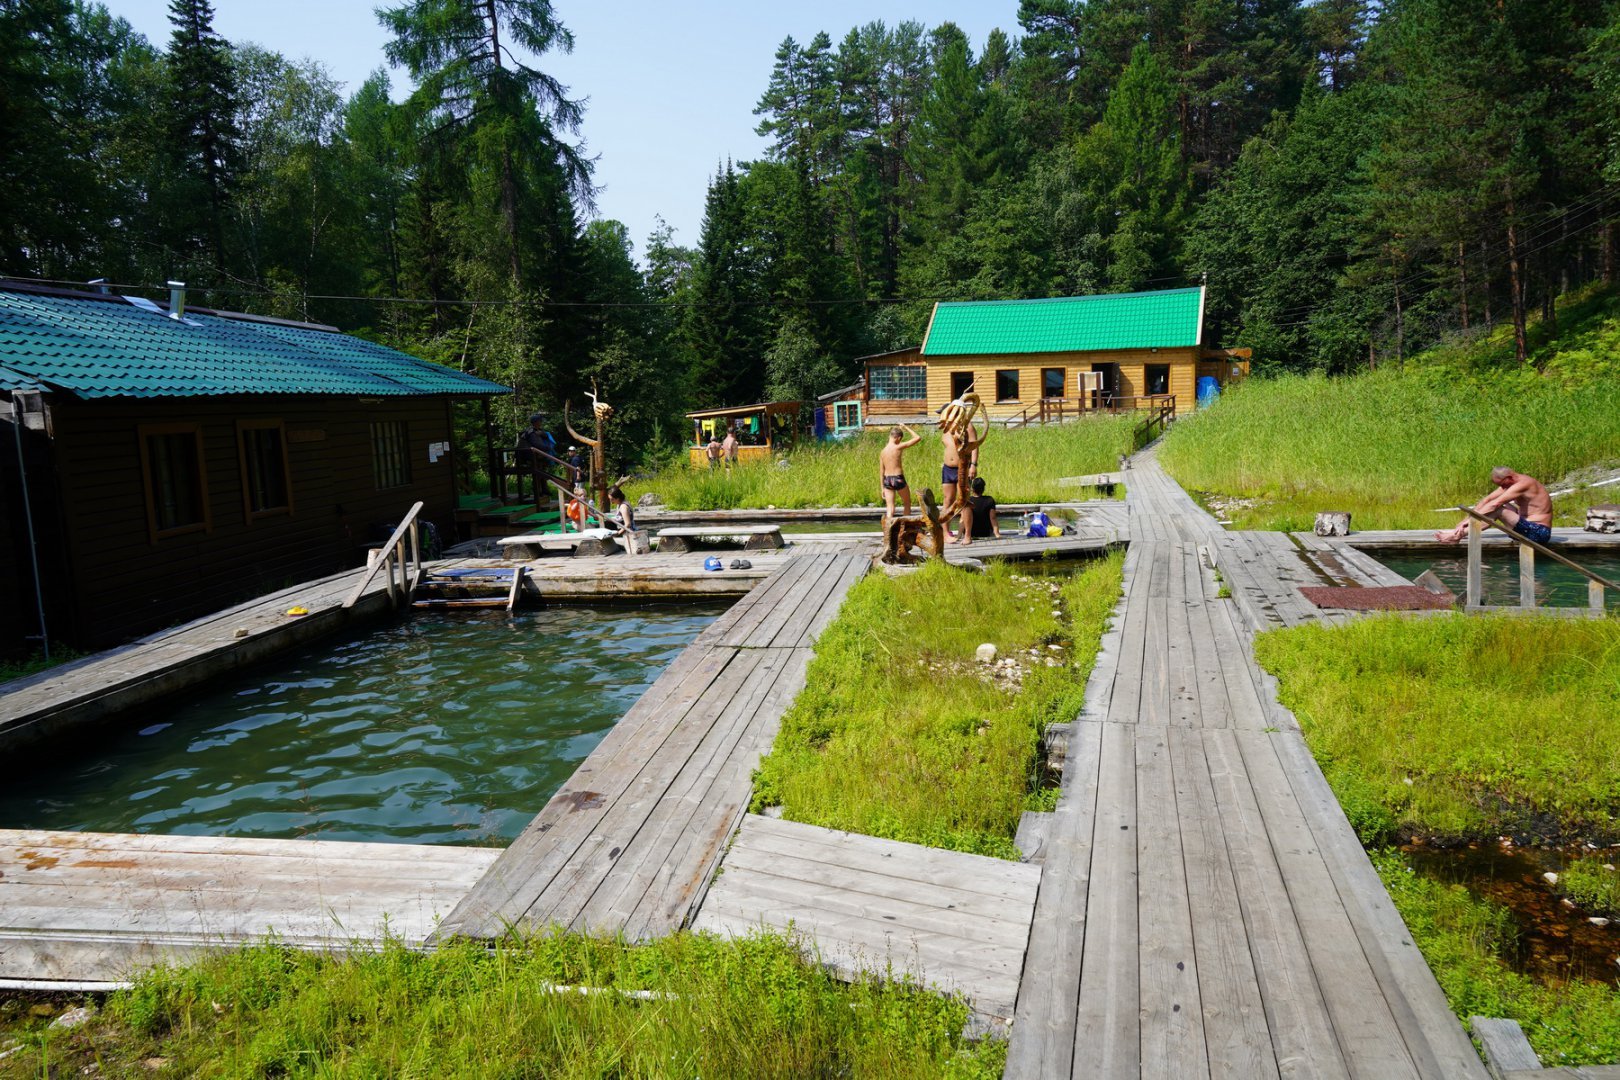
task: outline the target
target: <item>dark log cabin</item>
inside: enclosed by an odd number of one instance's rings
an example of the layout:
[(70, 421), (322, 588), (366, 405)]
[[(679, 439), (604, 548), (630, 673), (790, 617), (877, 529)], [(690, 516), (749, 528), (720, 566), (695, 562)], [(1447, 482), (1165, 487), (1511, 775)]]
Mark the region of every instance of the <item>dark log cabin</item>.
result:
[(504, 387), (320, 326), (193, 308), (176, 295), (167, 308), (117, 295), (42, 289), (0, 280), (0, 562), (0, 653), (25, 654), (39, 647), (34, 561), (50, 639), (81, 649), (105, 648), (278, 588), (356, 565), (418, 499), (442, 536), (450, 537), (457, 498), (451, 408), (455, 399), (511, 392)]

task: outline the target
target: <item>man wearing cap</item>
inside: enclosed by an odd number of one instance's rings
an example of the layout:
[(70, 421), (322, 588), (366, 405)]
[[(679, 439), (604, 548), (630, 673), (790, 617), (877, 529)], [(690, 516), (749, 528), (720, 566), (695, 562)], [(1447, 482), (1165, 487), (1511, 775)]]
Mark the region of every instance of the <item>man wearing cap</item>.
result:
[(545, 495), (545, 476), (550, 463), (544, 455), (555, 456), (556, 446), (554, 436), (544, 428), (544, 413), (536, 412), (529, 417), (531, 427), (520, 434), (517, 441), (516, 456), (519, 467), (527, 465), (533, 478), (534, 486), (533, 496), (537, 510), (542, 509), (542, 501)]

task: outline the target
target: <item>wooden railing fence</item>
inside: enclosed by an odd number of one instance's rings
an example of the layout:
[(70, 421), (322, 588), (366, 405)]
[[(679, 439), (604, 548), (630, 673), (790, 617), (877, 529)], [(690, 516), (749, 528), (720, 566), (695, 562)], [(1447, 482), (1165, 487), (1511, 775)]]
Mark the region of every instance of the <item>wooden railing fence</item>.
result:
[(418, 516), (424, 504), (419, 500), (410, 509), (379, 552), (363, 577), (342, 605), (345, 609), (354, 607), (379, 571), (387, 573), (387, 591), (391, 605), (398, 607), (409, 602), (422, 576), (423, 568), (420, 550)]
[(1520, 577), (1519, 608), (1532, 609), (1537, 606), (1535, 587), (1535, 560), (1538, 553), (1558, 562), (1587, 578), (1588, 608), (1600, 614), (1605, 611), (1605, 588), (1620, 591), (1620, 584), (1610, 581), (1551, 549), (1508, 528), (1496, 519), (1479, 513), (1470, 507), (1458, 507), (1470, 520), (1467, 553), (1467, 571), (1465, 602), (1468, 609), (1483, 609), (1483, 534), (1486, 526), (1494, 526), (1518, 544)]

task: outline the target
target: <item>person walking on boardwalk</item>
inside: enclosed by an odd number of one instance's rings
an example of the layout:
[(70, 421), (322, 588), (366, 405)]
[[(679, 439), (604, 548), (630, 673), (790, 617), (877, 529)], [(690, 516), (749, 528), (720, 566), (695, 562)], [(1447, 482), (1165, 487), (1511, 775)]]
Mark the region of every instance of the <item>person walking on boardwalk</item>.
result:
[(903, 452), (921, 441), (920, 436), (907, 425), (897, 425), (890, 428), (888, 441), (880, 452), (880, 484), (886, 507), (885, 519), (895, 518), (895, 502), (897, 495), (903, 498), (904, 516), (911, 516), (911, 493), (904, 473), (903, 462)]
[(711, 430), (710, 439), (706, 446), (706, 453), (710, 472), (719, 468), (722, 456), (722, 445), (715, 433)]
[[(1532, 541), (1545, 545), (1551, 538), (1552, 507), (1550, 493), (1537, 479), (1500, 465), (1491, 472), (1491, 481), (1498, 489), (1480, 500), (1473, 508), (1476, 513), (1499, 520), (1505, 527)], [(1444, 543), (1459, 543), (1467, 534), (1471, 519), (1465, 517), (1453, 530), (1435, 532), (1435, 540)]]
[(737, 463), (739, 451), (739, 444), (734, 428), (728, 427), (725, 438), (721, 445), (726, 470), (728, 474)]

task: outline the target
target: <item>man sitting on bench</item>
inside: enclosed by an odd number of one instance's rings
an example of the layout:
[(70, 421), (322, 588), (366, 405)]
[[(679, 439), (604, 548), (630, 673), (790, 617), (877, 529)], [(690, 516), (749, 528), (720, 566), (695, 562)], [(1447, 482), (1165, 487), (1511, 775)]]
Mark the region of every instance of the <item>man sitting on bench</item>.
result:
[[(1551, 538), (1552, 507), (1550, 495), (1545, 486), (1534, 478), (1505, 467), (1496, 467), (1491, 474), (1491, 481), (1499, 489), (1479, 501), (1474, 508), (1476, 513), (1497, 519), (1507, 528), (1532, 541), (1545, 545)], [(1453, 530), (1436, 532), (1435, 539), (1443, 543), (1459, 543), (1467, 534), (1471, 519), (1465, 517)]]

